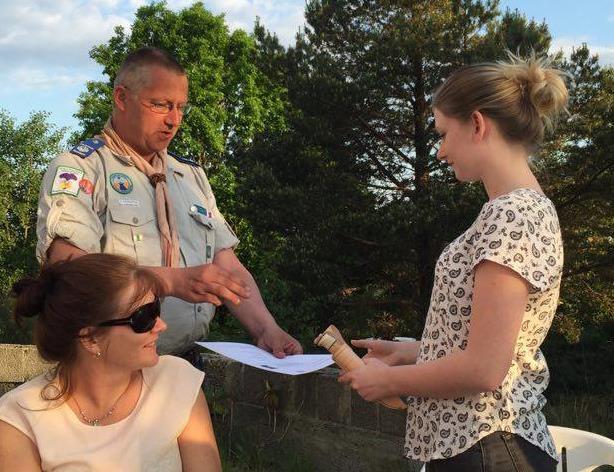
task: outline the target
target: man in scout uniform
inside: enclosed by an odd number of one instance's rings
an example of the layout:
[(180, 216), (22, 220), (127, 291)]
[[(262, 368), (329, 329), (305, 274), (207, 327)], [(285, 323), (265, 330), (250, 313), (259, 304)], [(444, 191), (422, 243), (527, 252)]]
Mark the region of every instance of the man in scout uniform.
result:
[(239, 242), (219, 210), (205, 173), (197, 163), (167, 153), (167, 149), (188, 109), (188, 81), (185, 71), (171, 55), (157, 48), (143, 48), (129, 54), (117, 75), (113, 90), (114, 110), (100, 136), (85, 141), (55, 158), (46, 172), (40, 194), (37, 228), (38, 239), (37, 256), (41, 262), (52, 262), (89, 253), (104, 252), (131, 256), (140, 265), (150, 267), (161, 279), (165, 298), (162, 313), (169, 329), (162, 334), (158, 346), (161, 353), (185, 354), (193, 348), (194, 342), (205, 338), (216, 306), (224, 303), (248, 330), (258, 345), (279, 357), (303, 352), (300, 343), (279, 327), (265, 305), (253, 278), (237, 258), (233, 249)]

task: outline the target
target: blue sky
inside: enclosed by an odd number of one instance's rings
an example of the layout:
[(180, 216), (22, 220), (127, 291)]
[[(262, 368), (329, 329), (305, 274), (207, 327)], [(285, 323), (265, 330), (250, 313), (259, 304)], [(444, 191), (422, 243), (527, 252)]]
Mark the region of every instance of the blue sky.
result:
[[(22, 0), (11, 2), (2, 0), (0, 4), (0, 74), (0, 107), (20, 122), (33, 111), (51, 111), (50, 121), (56, 125), (77, 128), (77, 122), (72, 116), (77, 110), (76, 100), (88, 80), (98, 80), (102, 77), (100, 68), (89, 57), (88, 52), (95, 45), (106, 42), (113, 34), (113, 28), (118, 25), (129, 27), (139, 6), (148, 3), (142, 0)], [(547, 23), (553, 36), (553, 49), (568, 52), (585, 41), (592, 51), (599, 54), (602, 63), (614, 65), (614, 2), (603, 0), (501, 0), (501, 8), (518, 9), (529, 17)], [(297, 30), (303, 23), (304, 0), (204, 0), (205, 6), (215, 13), (224, 13), (229, 27), (251, 30), (256, 16), (260, 17), (263, 24), (270, 30), (276, 33), (284, 44), (291, 44)], [(192, 4), (192, 0), (167, 0), (169, 8), (177, 10)]]

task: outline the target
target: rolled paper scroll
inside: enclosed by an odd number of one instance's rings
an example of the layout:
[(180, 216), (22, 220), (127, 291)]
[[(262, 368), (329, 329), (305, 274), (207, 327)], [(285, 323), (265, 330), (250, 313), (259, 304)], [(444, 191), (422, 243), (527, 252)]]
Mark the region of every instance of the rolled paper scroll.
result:
[[(335, 363), (345, 371), (349, 372), (363, 365), (363, 361), (344, 340), (340, 332), (334, 325), (330, 325), (325, 331), (316, 337), (314, 344), (328, 350), (331, 354)], [(392, 397), (376, 401), (388, 408), (395, 409), (406, 409), (407, 405), (398, 397)]]

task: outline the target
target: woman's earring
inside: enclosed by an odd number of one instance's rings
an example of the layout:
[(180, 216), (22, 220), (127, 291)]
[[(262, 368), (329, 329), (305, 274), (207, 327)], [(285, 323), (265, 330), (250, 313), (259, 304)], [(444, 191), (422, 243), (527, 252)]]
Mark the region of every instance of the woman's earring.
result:
[(98, 359), (100, 359), (102, 355), (101, 351), (97, 351), (95, 354), (95, 357)]

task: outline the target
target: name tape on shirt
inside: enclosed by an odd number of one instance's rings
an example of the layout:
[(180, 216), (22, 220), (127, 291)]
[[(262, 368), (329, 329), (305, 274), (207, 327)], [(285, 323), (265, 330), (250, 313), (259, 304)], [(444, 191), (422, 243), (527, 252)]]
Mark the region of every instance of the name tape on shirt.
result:
[(119, 198), (118, 203), (121, 205), (137, 207), (140, 207), (140, 201), (138, 200), (126, 198)]

